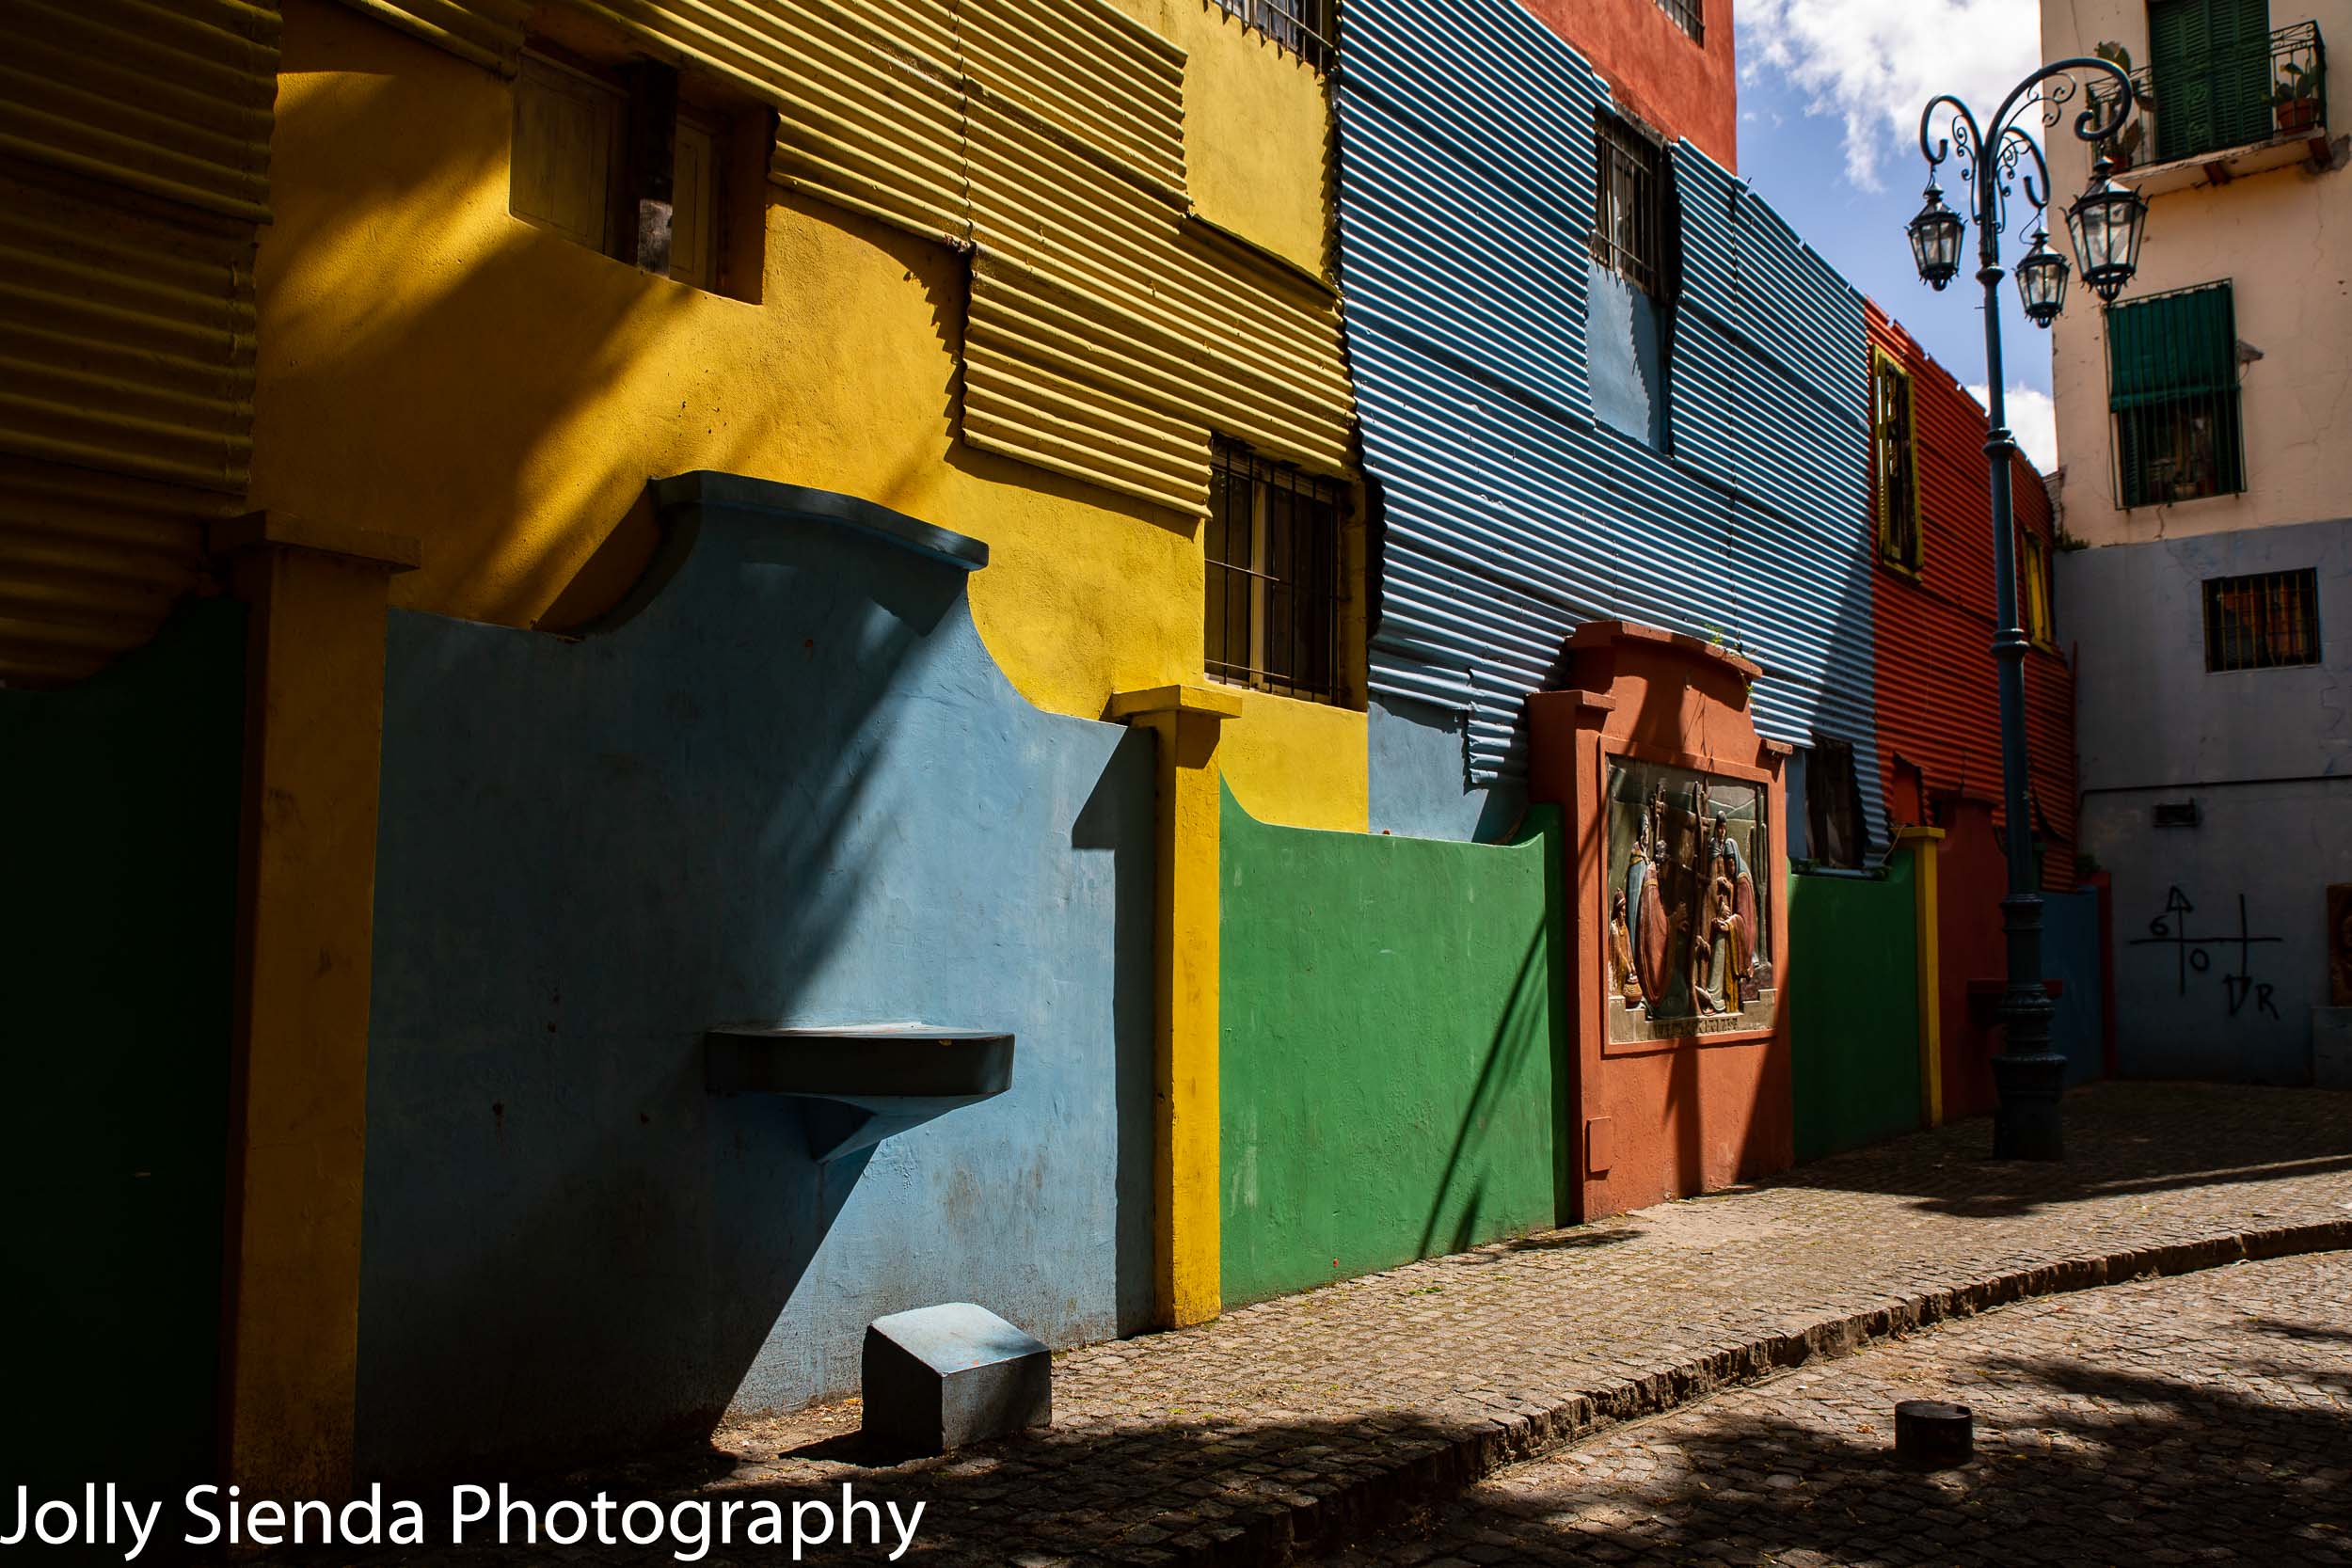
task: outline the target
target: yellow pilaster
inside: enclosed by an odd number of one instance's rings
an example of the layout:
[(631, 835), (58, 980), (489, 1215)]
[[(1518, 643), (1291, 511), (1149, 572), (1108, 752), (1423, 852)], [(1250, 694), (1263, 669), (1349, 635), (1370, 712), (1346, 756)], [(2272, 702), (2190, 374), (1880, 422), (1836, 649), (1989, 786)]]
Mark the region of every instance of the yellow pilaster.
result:
[(1163, 1327), (1179, 1327), (1212, 1320), (1221, 1308), (1219, 1181), (1219, 964), (1221, 780), (1217, 746), (1221, 724), (1244, 710), (1239, 695), (1207, 687), (1170, 686), (1114, 695), (1108, 716), (1152, 730), (1157, 744), (1155, 980), (1155, 1312)]
[(1946, 835), (1944, 830), (1928, 827), (1908, 827), (1898, 830), (1897, 840), (1912, 855), (1917, 935), (1916, 944), (1918, 1032), (1921, 1082), (1919, 1109), (1924, 1126), (1932, 1127), (1942, 1125), (1940, 1055), (1940, 976), (1938, 944), (1937, 845)]
[(225, 1469), (249, 1495), (333, 1497), (351, 1485), (373, 905), (388, 578), (418, 564), (415, 542), (272, 514), (254, 514), (216, 527), (212, 548), (230, 562), (235, 593), (249, 605), (244, 821), (240, 852), (236, 1045), (230, 1126), (222, 1410)]

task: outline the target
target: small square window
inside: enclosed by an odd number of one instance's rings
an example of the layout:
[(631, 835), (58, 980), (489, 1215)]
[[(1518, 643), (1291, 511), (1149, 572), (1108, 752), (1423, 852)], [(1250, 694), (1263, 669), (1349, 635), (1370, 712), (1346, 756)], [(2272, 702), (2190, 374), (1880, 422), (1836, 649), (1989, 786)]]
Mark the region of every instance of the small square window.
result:
[(2321, 660), (2315, 569), (2208, 579), (2202, 584), (2206, 669), (2211, 673), (2313, 665)]
[(1659, 0), (1660, 8), (1694, 41), (1704, 42), (1705, 30), (1704, 25), (1703, 0)]
[(1216, 0), (1221, 8), (1321, 71), (1329, 65), (1331, 29), (1328, 21), (1328, 0)]
[[(701, 289), (756, 299), (757, 246), (738, 268), (728, 265), (730, 170), (737, 129), (724, 115), (679, 103), (680, 77), (668, 67), (644, 59), (612, 68), (531, 50), (524, 53), (515, 88), (509, 211), (589, 248)], [(754, 210), (739, 221), (755, 239), (761, 214)], [(764, 193), (750, 192), (755, 210)]]
[(1665, 212), (1665, 185), (1660, 147), (1627, 121), (1604, 113), (1596, 119), (1597, 173), (1596, 220), (1591, 244), (1595, 260), (1655, 300), (1664, 300), (1667, 280), (1666, 247), (1671, 238)]
[(1341, 483), (1258, 457), (1236, 444), (1216, 445), (1206, 538), (1205, 669), (1216, 680), (1328, 704), (1344, 700), (1343, 597), (1344, 493)]

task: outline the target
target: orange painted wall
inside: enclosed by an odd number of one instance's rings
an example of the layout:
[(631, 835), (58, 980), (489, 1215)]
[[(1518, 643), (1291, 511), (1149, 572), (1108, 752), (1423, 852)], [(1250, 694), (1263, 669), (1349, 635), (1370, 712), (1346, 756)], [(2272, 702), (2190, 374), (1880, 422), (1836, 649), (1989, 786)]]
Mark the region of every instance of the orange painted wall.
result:
[(1737, 172), (1738, 112), (1732, 0), (1703, 0), (1703, 41), (1692, 39), (1656, 0), (1526, 0), (1533, 14), (1584, 56), (1606, 80), (1619, 107), (1671, 137), (1686, 137), (1723, 166)]
[(1569, 640), (1571, 689), (1530, 695), (1531, 800), (1560, 804), (1567, 826), (1568, 1101), (1575, 1139), (1569, 1182), (1576, 1220), (1591, 1219), (1786, 1169), (1795, 1158), (1789, 1051), (1785, 1006), (1772, 1031), (1643, 1045), (1609, 1044), (1606, 1011), (1606, 828), (1602, 817), (1605, 755), (1629, 749), (1647, 760), (1740, 777), (1769, 788), (1771, 854), (1755, 875), (1772, 879), (1771, 933), (1774, 972), (1785, 989), (1787, 972), (1785, 750), (1759, 741), (1746, 706), (1756, 665), (1688, 637), (1603, 621), (1580, 627)]

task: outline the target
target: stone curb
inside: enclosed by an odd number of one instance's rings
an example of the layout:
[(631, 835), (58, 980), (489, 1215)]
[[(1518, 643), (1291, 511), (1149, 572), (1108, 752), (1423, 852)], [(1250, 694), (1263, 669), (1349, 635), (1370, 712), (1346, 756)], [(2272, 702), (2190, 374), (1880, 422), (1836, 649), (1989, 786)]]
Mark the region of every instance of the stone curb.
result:
[(1274, 1568), (1301, 1557), (1327, 1553), (1510, 1465), (1556, 1449), (1616, 1423), (1666, 1411), (1725, 1387), (1751, 1383), (1814, 1359), (1845, 1355), (1875, 1342), (2027, 1299), (2256, 1260), (2352, 1248), (2352, 1219), (2262, 1229), (2039, 1264), (1811, 1322), (1737, 1346), (1708, 1352), (1617, 1382), (1578, 1392), (1558, 1404), (1495, 1418), (1484, 1428), (1425, 1444), (1371, 1471), (1331, 1482), (1309, 1481), (1248, 1516), (1176, 1536), (1156, 1551), (1134, 1554), (1130, 1560), (1231, 1568)]

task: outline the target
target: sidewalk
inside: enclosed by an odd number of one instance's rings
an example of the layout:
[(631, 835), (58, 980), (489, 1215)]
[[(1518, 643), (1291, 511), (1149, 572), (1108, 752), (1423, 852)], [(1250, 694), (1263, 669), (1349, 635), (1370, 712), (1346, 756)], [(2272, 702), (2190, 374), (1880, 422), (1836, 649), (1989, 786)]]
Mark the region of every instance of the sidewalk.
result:
[[(2068, 1098), (2069, 1163), (2052, 1167), (1987, 1162), (1990, 1127), (1975, 1121), (1810, 1164), (1774, 1181), (1406, 1267), (1230, 1313), (1202, 1328), (1076, 1350), (1057, 1358), (1054, 1428), (1025, 1439), (888, 1468), (858, 1463), (853, 1406), (723, 1427), (710, 1454), (573, 1479), (637, 1495), (790, 1499), (857, 1487), (861, 1495), (928, 1502), (912, 1563), (1267, 1562), (1335, 1546), (1414, 1502), (1597, 1426), (1907, 1327), (2023, 1297), (2256, 1257), (2352, 1247), (2352, 1095), (2310, 1090), (2115, 1084)], [(446, 1551), (419, 1560), (469, 1561), (480, 1553)]]

